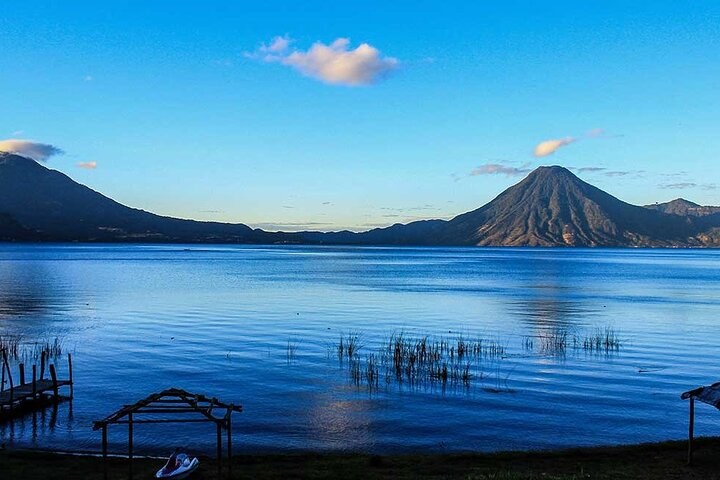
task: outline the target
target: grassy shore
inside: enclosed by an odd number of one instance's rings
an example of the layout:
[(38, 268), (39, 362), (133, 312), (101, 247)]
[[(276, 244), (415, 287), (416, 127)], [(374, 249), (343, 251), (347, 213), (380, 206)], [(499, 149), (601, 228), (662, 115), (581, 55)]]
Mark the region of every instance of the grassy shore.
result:
[[(720, 438), (697, 439), (697, 449), (693, 466), (686, 466), (686, 442), (669, 442), (617, 447), (583, 448), (551, 452), (514, 452), (490, 454), (443, 454), (382, 456), (359, 454), (323, 454), (317, 453), (274, 455), (240, 455), (234, 458), (232, 473), (228, 478), (227, 470), (219, 477), (213, 459), (201, 459), (202, 466), (192, 478), (199, 480), (222, 478), (245, 479), (278, 479), (297, 478), (320, 479), (412, 479), (417, 478), (482, 480), (556, 479), (720, 479)], [(104, 467), (101, 457), (66, 455), (34, 451), (0, 451), (0, 476), (3, 480), (20, 479), (85, 479), (104, 478)], [(152, 478), (162, 461), (142, 458), (133, 462), (134, 479)], [(128, 460), (120, 458), (110, 458), (107, 463), (107, 479), (124, 479), (129, 477)]]

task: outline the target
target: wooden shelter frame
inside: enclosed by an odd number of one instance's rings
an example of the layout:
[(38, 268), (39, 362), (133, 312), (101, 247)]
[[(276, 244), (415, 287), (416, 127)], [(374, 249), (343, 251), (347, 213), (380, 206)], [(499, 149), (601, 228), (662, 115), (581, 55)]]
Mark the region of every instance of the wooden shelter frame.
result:
[(688, 436), (688, 446), (687, 461), (688, 465), (692, 465), (693, 451), (694, 432), (695, 402), (696, 400), (713, 406), (720, 410), (720, 381), (709, 386), (702, 386), (681, 394), (681, 399), (685, 400), (689, 400), (689, 413)]
[[(232, 412), (242, 412), (242, 406), (220, 402), (217, 398), (188, 392), (177, 388), (171, 388), (160, 392), (152, 394), (145, 398), (133, 404), (124, 406), (104, 419), (93, 422), (93, 430), (102, 430), (102, 455), (106, 460), (108, 452), (108, 426), (112, 424), (128, 424), (128, 457), (131, 461), (133, 457), (133, 426), (139, 424), (168, 423), (191, 423), (208, 422), (216, 424), (217, 434), (217, 457), (218, 465), (222, 465), (222, 430), (226, 430), (227, 438), (227, 455), (229, 464), (232, 459)], [(186, 418), (185, 414), (199, 413), (201, 418)], [(215, 410), (225, 411), (222, 415), (214, 415)], [(170, 415), (182, 415), (182, 418), (169, 418)], [(146, 418), (150, 414), (154, 418)]]

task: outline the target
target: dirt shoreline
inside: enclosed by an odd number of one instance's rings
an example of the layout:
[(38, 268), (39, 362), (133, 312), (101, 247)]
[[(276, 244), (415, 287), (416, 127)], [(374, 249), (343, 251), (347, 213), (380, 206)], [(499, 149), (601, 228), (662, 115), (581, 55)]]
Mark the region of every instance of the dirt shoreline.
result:
[[(234, 459), (230, 477), (226, 469), (219, 477), (216, 464), (212, 458), (201, 457), (201, 467), (192, 478), (197, 480), (222, 478), (245, 479), (291, 479), (367, 479), (411, 479), (415, 478), (487, 480), (546, 479), (720, 479), (720, 437), (697, 439), (693, 466), (686, 466), (687, 442), (678, 441), (611, 447), (576, 448), (556, 451), (481, 453), (382, 455), (334, 453), (315, 453), (237, 455)], [(129, 461), (121, 456), (109, 457), (105, 464), (99, 455), (83, 452), (53, 452), (34, 450), (0, 450), (0, 477), (4, 480), (27, 479), (129, 479)], [(162, 461), (156, 458), (140, 457), (133, 460), (133, 479), (153, 478)]]

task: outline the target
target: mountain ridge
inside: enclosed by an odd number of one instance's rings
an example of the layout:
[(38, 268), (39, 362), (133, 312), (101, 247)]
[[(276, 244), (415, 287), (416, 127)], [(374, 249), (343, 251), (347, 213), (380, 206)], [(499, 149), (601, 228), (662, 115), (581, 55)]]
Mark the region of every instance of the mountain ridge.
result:
[(518, 183), (506, 189), (485, 205), (447, 220), (430, 219), (372, 229), (364, 232), (268, 232), (239, 223), (206, 222), (162, 216), (126, 206), (30, 159), (9, 153), (0, 153), (0, 241), (154, 242), (175, 243), (276, 243), (356, 245), (558, 246), (607, 247), (720, 247), (720, 207), (704, 207), (682, 199), (643, 207), (629, 204), (580, 179), (567, 169), (559, 166), (538, 167)]
[(645, 208), (656, 210), (661, 212), (683, 216), (705, 216), (720, 213), (720, 206), (704, 206), (690, 201), (683, 198), (678, 198), (667, 202), (644, 205)]

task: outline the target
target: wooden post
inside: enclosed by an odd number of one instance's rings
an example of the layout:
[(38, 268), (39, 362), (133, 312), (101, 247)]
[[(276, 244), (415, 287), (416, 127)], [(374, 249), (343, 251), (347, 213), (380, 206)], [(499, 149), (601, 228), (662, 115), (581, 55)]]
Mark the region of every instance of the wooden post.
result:
[(132, 462), (133, 456), (133, 416), (131, 411), (128, 415), (128, 457)]
[(46, 358), (45, 353), (43, 350), (41, 353), (41, 357), (40, 376), (40, 380), (42, 380), (44, 379), (45, 367), (45, 362)]
[(20, 363), (19, 366), (19, 374), (20, 386), (24, 386), (25, 384), (25, 367), (23, 363)]
[(107, 459), (108, 442), (107, 431), (107, 425), (103, 423), (102, 430), (102, 446), (103, 468), (103, 479), (107, 480), (108, 476)]
[(693, 449), (694, 429), (694, 397), (691, 396), (689, 400), (689, 414), (688, 447), (688, 453), (687, 464), (690, 465), (692, 464)]
[(32, 385), (33, 401), (37, 400), (36, 399), (37, 389), (36, 380), (37, 370), (37, 366), (33, 364), (32, 369)]
[(70, 353), (68, 353), (68, 369), (70, 393), (70, 399), (74, 398), (73, 374), (72, 361), (72, 357)]
[(229, 409), (228, 412), (226, 428), (227, 428), (227, 452), (228, 462), (230, 466), (232, 463), (232, 420), (231, 422), (232, 416), (232, 409)]
[(10, 404), (11, 406), (14, 400), (14, 395), (13, 388), (14, 388), (12, 376), (6, 351), (3, 351), (3, 358), (4, 364), (6, 367), (9, 384), (10, 390)]
[(49, 369), (53, 385), (54, 399), (56, 402), (59, 401), (59, 390), (56, 372), (54, 364), (50, 364)]
[(107, 426), (105, 423), (102, 427), (102, 455), (104, 460), (108, 459), (107, 458), (108, 440), (107, 430)]
[(217, 459), (219, 469), (222, 464), (222, 440), (221, 423), (220, 421), (216, 421), (217, 433)]
[[(2, 370), (0, 386), (0, 392), (4, 391), (5, 383), (6, 382), (5, 377), (5, 362), (3, 357), (2, 368)], [(4, 356), (4, 349), (3, 351), (2, 350)]]

